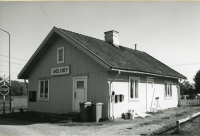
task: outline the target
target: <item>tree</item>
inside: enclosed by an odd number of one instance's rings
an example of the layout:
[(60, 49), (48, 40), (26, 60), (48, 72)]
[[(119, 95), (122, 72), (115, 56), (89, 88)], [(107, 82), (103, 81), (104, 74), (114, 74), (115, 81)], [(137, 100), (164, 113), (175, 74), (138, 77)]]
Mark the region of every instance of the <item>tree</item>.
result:
[[(11, 95), (13, 96), (17, 96), (26, 95), (27, 93), (27, 88), (24, 82), (14, 81), (16, 80), (11, 80)], [(1, 84), (0, 82), (0, 86), (4, 84), (4, 82), (2, 82)], [(8, 85), (7, 81), (6, 84), (7, 85)]]
[(15, 96), (17, 96), (26, 95), (27, 93), (27, 89), (24, 82), (21, 82), (13, 80), (12, 82), (11, 80), (11, 94)]
[(198, 71), (197, 72), (194, 78), (195, 86), (195, 92), (196, 94), (200, 93), (200, 70)]

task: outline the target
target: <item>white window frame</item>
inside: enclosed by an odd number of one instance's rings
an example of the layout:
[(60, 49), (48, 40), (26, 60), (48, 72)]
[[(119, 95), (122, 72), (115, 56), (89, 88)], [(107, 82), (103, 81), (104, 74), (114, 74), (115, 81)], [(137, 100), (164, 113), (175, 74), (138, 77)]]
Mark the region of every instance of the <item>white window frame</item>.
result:
[[(57, 64), (64, 63), (64, 53), (65, 55), (64, 51), (64, 47), (59, 47), (61, 48), (57, 48)], [(63, 60), (61, 61), (59, 61), (59, 51), (62, 50), (63, 50)]]
[[(39, 80), (38, 83), (38, 100), (45, 100), (49, 101), (49, 79), (45, 79), (43, 80)], [(40, 91), (41, 81), (44, 81), (44, 85), (43, 88), (44, 86), (43, 91), (44, 89), (43, 94), (44, 92), (43, 96), (45, 95), (45, 81), (48, 81), (48, 97), (46, 99), (45, 97), (40, 97)]]
[[(134, 101), (139, 101), (139, 87), (140, 79), (141, 78), (137, 77), (130, 76), (129, 79), (129, 97), (128, 95), (129, 99), (129, 102)], [(138, 82), (137, 91), (138, 95), (137, 93), (138, 98), (135, 98), (135, 90), (133, 90), (133, 98), (131, 98), (131, 80), (134, 80), (134, 86), (135, 86), (135, 80), (139, 81)], [(134, 88), (135, 88), (135, 87), (134, 87)]]
[(164, 88), (164, 97), (167, 98), (172, 99), (173, 97), (173, 91), (172, 87), (173, 83), (170, 81), (165, 81)]

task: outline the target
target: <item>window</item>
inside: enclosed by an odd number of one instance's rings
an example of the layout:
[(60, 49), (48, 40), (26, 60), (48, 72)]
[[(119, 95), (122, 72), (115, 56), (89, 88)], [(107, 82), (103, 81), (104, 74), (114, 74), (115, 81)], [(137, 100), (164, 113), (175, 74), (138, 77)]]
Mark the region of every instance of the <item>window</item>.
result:
[(38, 92), (39, 96), (39, 100), (49, 100), (49, 80), (40, 80), (39, 83), (39, 94)]
[(36, 102), (36, 91), (29, 91), (29, 102)]
[(165, 97), (172, 97), (172, 84), (170, 83), (165, 83)]
[(130, 93), (129, 98), (131, 100), (138, 99), (139, 98), (138, 94), (140, 93), (138, 93), (139, 87), (139, 78), (137, 77), (130, 77), (129, 80), (130, 85), (129, 90), (130, 90), (129, 95)]
[(77, 89), (82, 88), (84, 88), (84, 81), (77, 81)]
[(61, 47), (57, 49), (57, 63), (59, 64), (60, 63), (64, 63), (64, 47)]

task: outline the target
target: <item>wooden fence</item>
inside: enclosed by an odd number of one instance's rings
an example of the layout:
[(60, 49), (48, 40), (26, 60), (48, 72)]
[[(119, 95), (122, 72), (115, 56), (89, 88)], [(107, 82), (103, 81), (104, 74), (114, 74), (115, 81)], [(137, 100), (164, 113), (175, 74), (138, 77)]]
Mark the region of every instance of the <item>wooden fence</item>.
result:
[(200, 112), (199, 112), (197, 113), (196, 113), (190, 116), (180, 120), (176, 121), (177, 126), (177, 130), (179, 133), (180, 129), (180, 124), (181, 124), (189, 120), (193, 121), (192, 120), (194, 117), (195, 119), (195, 117), (200, 115)]
[(179, 101), (179, 106), (191, 106), (200, 105), (200, 99), (183, 99)]

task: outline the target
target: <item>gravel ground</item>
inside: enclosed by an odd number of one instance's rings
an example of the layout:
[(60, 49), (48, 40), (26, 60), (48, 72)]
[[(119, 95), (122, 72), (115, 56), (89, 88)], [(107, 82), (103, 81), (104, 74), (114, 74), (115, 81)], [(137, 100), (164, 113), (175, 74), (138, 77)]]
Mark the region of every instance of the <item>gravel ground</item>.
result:
[[(76, 122), (66, 123), (35, 123), (26, 121), (9, 119), (10, 118), (0, 118), (0, 135), (38, 135), (54, 135), (59, 136), (74, 135), (92, 135), (90, 136), (97, 135), (127, 135), (134, 135), (148, 134), (148, 133), (159, 129), (164, 127), (165, 126), (170, 124), (175, 123), (176, 120), (182, 119), (188, 116), (189, 115), (199, 112), (199, 107), (176, 107), (178, 108), (166, 109), (168, 110), (163, 110), (162, 113), (157, 113), (151, 114), (151, 116), (150, 117), (142, 118), (137, 118), (133, 120), (130, 120), (116, 119), (113, 121), (108, 121), (97, 123), (80, 123)], [(192, 130), (191, 126), (187, 128), (188, 130)]]

